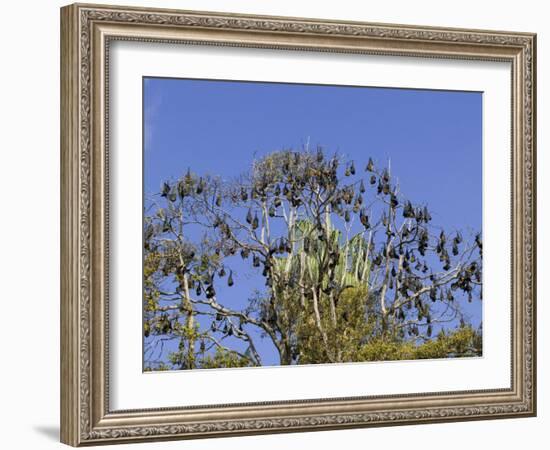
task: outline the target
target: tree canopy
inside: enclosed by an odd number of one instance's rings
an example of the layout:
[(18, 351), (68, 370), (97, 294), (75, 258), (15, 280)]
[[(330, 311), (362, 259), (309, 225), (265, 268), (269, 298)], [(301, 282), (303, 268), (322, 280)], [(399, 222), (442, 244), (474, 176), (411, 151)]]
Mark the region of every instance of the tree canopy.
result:
[[(475, 356), (481, 354), (481, 327), (473, 327), (463, 309), (464, 303), (482, 300), (482, 234), (464, 236), (460, 230), (446, 230), (434, 224), (427, 203), (415, 203), (404, 196), (389, 167), (380, 167), (370, 158), (361, 165), (337, 155), (329, 156), (320, 148), (314, 151), (278, 150), (254, 162), (248, 172), (230, 181), (208, 174), (195, 174), (190, 168), (177, 180), (165, 180), (159, 192), (146, 200), (144, 227), (144, 311), (145, 363), (148, 370), (257, 366), (263, 364), (258, 338), (270, 340), (282, 365)], [(247, 276), (261, 281), (259, 288), (245, 290), (241, 287)], [(243, 299), (238, 306), (225, 295), (230, 287)], [(173, 351), (162, 351), (165, 342), (172, 342)]]

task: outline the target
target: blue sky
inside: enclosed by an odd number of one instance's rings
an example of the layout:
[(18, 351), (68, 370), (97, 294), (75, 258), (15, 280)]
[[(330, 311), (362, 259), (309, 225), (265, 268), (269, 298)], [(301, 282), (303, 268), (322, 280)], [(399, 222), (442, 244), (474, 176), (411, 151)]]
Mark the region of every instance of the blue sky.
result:
[[(427, 202), (435, 224), (448, 230), (481, 231), (482, 213), (482, 93), (468, 92), (270, 83), (152, 78), (144, 78), (144, 191), (146, 195), (158, 192), (164, 179), (180, 177), (189, 167), (197, 174), (209, 173), (231, 178), (246, 171), (253, 159), (281, 148), (301, 148), (308, 140), (311, 146), (322, 145), (329, 153), (338, 152), (362, 167), (370, 157), (381, 166), (391, 160), (391, 173), (398, 178), (401, 192), (414, 202)], [(474, 302), (467, 308), (475, 324), (481, 320), (481, 304)]]

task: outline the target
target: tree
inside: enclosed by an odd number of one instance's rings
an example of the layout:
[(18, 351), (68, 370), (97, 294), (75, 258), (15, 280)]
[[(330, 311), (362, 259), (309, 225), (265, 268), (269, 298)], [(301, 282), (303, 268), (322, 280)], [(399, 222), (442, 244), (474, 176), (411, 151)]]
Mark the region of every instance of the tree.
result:
[[(481, 355), (481, 329), (473, 329), (463, 312), (462, 303), (481, 299), (482, 273), (482, 234), (465, 239), (459, 231), (452, 233), (432, 225), (431, 214), (426, 204), (414, 204), (403, 196), (388, 167), (377, 168), (371, 158), (363, 169), (337, 155), (328, 158), (320, 147), (315, 151), (278, 151), (254, 162), (250, 172), (231, 182), (207, 175), (199, 175), (189, 171), (179, 179), (164, 182), (160, 193), (147, 201), (144, 229), (144, 334), (146, 338), (146, 362), (151, 369), (167, 363), (152, 356), (165, 341), (178, 340), (178, 350), (169, 354), (172, 368), (230, 367), (262, 365), (262, 356), (256, 345), (258, 331), (275, 346), (281, 365), (296, 364)], [(265, 286), (248, 297), (246, 307), (234, 308), (216, 294), (222, 285), (234, 287), (243, 268), (255, 271)]]

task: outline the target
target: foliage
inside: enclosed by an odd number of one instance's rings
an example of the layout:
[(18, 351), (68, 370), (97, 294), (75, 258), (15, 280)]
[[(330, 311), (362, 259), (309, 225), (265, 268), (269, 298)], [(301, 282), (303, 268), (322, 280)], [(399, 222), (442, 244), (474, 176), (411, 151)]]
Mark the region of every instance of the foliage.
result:
[(481, 345), (481, 337), (480, 330), (476, 331), (470, 326), (466, 326), (447, 333), (443, 331), (434, 339), (428, 340), (420, 345), (416, 345), (412, 342), (408, 341), (389, 341), (385, 339), (375, 339), (370, 341), (359, 349), (357, 358), (353, 361), (373, 361), (398, 360), (431, 359), (472, 356), (479, 356), (482, 350)]
[(214, 355), (206, 355), (202, 360), (200, 364), (200, 368), (218, 368), (222, 367), (225, 368), (246, 367), (252, 365), (252, 361), (250, 359), (243, 357), (236, 352), (228, 350), (221, 348), (216, 348)]
[[(431, 224), (432, 218), (426, 204), (414, 204), (402, 195), (388, 168), (377, 169), (371, 158), (363, 171), (336, 155), (329, 159), (320, 147), (316, 152), (277, 151), (255, 162), (249, 173), (229, 182), (189, 171), (180, 180), (164, 182), (160, 193), (148, 200), (144, 228), (144, 334), (147, 342), (146, 357), (156, 369), (169, 362), (172, 368), (240, 367), (263, 364), (255, 342), (260, 332), (277, 350), (280, 364), (298, 364), (469, 356), (481, 354), (481, 332), (468, 325), (460, 304), (481, 298), (482, 266), (482, 241), (480, 233), (468, 241), (458, 232), (449, 233)], [(264, 281), (264, 288), (250, 296), (247, 307), (233, 309), (219, 294), (222, 284), (234, 289), (244, 267)], [(163, 341), (177, 340), (179, 349), (155, 364), (153, 356)]]

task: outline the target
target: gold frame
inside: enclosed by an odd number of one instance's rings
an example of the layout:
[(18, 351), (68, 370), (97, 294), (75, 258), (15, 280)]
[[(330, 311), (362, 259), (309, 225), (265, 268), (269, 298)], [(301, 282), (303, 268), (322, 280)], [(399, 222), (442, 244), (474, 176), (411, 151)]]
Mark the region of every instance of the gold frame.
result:
[[(524, 33), (408, 26), (233, 14), (75, 4), (61, 8), (61, 441), (74, 446), (168, 439), (210, 437), (435, 422), (529, 416), (536, 415), (536, 323), (535, 311), (536, 287), (535, 102), (536, 34)], [(131, 411), (110, 411), (108, 394), (108, 303), (106, 293), (108, 282), (108, 170), (108, 113), (107, 109), (109, 42), (116, 39), (335, 52), (507, 61), (512, 65), (512, 354), (511, 362), (512, 384), (509, 389), (312, 400)]]

